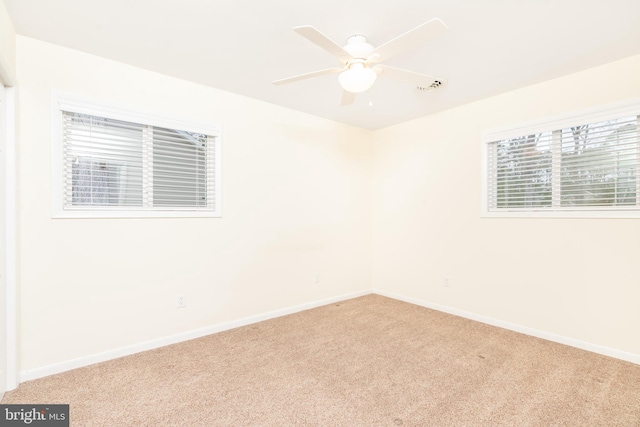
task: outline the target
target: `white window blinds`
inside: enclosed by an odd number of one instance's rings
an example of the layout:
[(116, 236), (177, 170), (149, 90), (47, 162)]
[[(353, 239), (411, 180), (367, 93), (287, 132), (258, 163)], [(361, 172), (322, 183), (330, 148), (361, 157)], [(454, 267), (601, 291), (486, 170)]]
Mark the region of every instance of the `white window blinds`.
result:
[(65, 210), (109, 209), (146, 210), (216, 210), (215, 136), (181, 130), (160, 127), (69, 111), (62, 111), (63, 205)]
[(63, 112), (63, 144), (65, 164), (64, 173), (64, 208), (100, 206), (143, 206), (143, 125), (77, 113)]
[(175, 130), (159, 128), (153, 128), (152, 144), (151, 148), (153, 152), (153, 206), (177, 207), (182, 206), (207, 207), (209, 200), (213, 200), (213, 186), (208, 186), (207, 178), (213, 176), (213, 153), (208, 152), (208, 135)]
[(494, 141), (488, 144), (488, 163), (487, 191), (489, 211), (550, 210), (640, 210), (640, 138), (638, 115), (571, 126)]

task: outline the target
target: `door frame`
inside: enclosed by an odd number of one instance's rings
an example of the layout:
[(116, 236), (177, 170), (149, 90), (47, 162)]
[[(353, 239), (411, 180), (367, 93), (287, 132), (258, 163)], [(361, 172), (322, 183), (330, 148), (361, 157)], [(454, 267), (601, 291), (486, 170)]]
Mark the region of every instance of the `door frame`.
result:
[(5, 361), (5, 366), (1, 367), (5, 373), (5, 382), (2, 386), (3, 391), (9, 391), (15, 389), (19, 383), (17, 354), (18, 349), (17, 324), (17, 309), (18, 305), (17, 301), (17, 151), (16, 128), (16, 87), (4, 87), (4, 152), (4, 181), (5, 209), (3, 213), (5, 217), (4, 243), (5, 247), (4, 271), (5, 281), (5, 302), (4, 307), (0, 308), (0, 315), (4, 315), (4, 354), (1, 359)]

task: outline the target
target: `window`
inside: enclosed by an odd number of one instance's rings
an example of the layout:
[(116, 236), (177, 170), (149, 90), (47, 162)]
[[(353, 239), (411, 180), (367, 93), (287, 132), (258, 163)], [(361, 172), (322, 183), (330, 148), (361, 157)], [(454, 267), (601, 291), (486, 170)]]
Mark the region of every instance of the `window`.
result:
[(615, 216), (640, 217), (640, 103), (636, 101), (617, 108), (609, 108), (596, 112), (577, 114), (567, 117), (499, 131), (488, 132), (484, 137), (486, 147), (485, 206), (484, 213), (489, 216), (505, 214), (511, 216)]
[(220, 216), (220, 150), (219, 133), (216, 128), (185, 123), (67, 100), (59, 98), (55, 109), (61, 122), (54, 138), (54, 180), (55, 188), (54, 216), (61, 217)]

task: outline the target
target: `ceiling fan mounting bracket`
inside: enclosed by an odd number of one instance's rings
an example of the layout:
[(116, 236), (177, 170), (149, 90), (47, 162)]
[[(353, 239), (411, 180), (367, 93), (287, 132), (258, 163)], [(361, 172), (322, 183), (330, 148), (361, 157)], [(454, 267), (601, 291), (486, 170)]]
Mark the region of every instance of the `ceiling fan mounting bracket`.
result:
[(351, 36), (347, 39), (347, 44), (358, 43), (366, 43), (367, 41), (366, 37), (363, 35), (356, 34)]

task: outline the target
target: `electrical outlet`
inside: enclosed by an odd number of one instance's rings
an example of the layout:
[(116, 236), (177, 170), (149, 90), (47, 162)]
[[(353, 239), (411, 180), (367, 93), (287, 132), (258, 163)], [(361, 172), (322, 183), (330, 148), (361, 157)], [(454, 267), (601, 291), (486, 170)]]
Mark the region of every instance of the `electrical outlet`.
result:
[(179, 294), (177, 298), (177, 308), (185, 308), (186, 306), (186, 295), (182, 294)]
[(313, 283), (316, 284), (320, 283), (320, 277), (319, 273), (316, 273), (314, 276), (314, 278)]
[(445, 276), (444, 279), (444, 287), (449, 287), (451, 286), (450, 282), (450, 278), (447, 276)]

